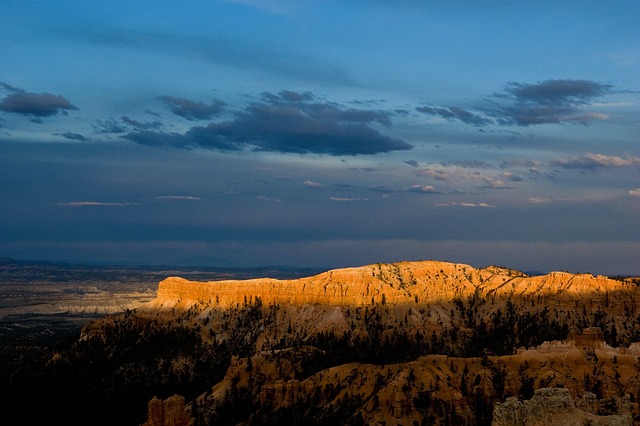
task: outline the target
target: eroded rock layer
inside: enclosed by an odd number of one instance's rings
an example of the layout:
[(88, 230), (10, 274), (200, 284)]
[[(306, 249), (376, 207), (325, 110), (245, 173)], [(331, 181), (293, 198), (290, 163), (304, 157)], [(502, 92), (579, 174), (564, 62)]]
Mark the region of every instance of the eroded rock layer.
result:
[(230, 307), (253, 302), (258, 298), (264, 304), (319, 304), (327, 306), (357, 306), (377, 304), (430, 303), (475, 295), (486, 297), (519, 296), (574, 296), (581, 293), (604, 293), (627, 288), (624, 283), (601, 276), (555, 272), (543, 276), (529, 277), (517, 271), (496, 267), (477, 269), (468, 265), (434, 261), (370, 265), (329, 271), (315, 276), (295, 280), (257, 279), (238, 281), (195, 282), (176, 277), (167, 278), (159, 284), (157, 297), (149, 307), (187, 307), (197, 303), (222, 307)]

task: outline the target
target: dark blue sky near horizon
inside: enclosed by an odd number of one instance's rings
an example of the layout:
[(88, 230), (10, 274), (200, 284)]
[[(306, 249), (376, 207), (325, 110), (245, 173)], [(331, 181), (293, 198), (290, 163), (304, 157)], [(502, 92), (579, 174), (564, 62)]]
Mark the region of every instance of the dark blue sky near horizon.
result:
[(219, 1), (55, 2), (3, 1), (0, 42), (0, 256), (72, 262), (171, 264), (196, 262), (233, 266), (276, 265), (338, 267), (405, 260), (438, 259), (481, 265), (497, 264), (530, 271), (566, 270), (607, 274), (640, 274), (640, 4), (636, 1), (475, 1), (449, 2)]

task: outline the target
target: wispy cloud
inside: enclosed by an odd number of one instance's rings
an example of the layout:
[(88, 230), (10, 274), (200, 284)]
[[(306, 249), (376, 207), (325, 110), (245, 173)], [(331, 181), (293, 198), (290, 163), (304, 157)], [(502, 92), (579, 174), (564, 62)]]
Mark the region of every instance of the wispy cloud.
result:
[(533, 168), (537, 168), (543, 165), (543, 163), (539, 161), (535, 160), (527, 159), (509, 159), (507, 160), (503, 160), (500, 164), (500, 168), (504, 169), (512, 167)]
[(317, 188), (321, 188), (325, 187), (325, 185), (315, 181), (307, 180), (302, 184), (308, 187)]
[(117, 121), (113, 118), (105, 120), (100, 120), (98, 119), (94, 125), (92, 125), (94, 132), (101, 134), (121, 134), (129, 132), (130, 130), (128, 127), (123, 125)]
[(504, 181), (513, 182), (520, 182), (524, 180), (518, 176), (506, 171), (499, 174), (495, 175), (473, 170), (467, 164), (462, 167), (456, 166), (449, 166), (445, 165), (440, 169), (423, 169), (418, 172), (419, 176), (429, 179), (451, 183), (464, 184), (478, 188), (501, 189), (511, 189), (514, 187), (509, 185)]
[(515, 175), (511, 172), (508, 172), (506, 171), (502, 173), (499, 176), (510, 181), (515, 182), (522, 182), (523, 180), (523, 178), (517, 175)]
[(139, 203), (110, 202), (85, 201), (79, 201), (75, 202), (68, 202), (56, 203), (54, 204), (60, 206), (73, 207), (118, 207), (134, 205), (139, 205)]
[(483, 208), (496, 208), (496, 206), (483, 202), (478, 203), (464, 202), (449, 202), (451, 203), (437, 204), (437, 206), (447, 207), (445, 206), (453, 206), (469, 208), (474, 208), (478, 207)]
[(453, 176), (449, 173), (441, 169), (435, 169), (437, 170), (426, 168), (428, 169), (423, 169), (418, 172), (418, 176), (419, 175), (423, 177), (437, 180), (442, 181), (449, 181), (453, 180)]
[(154, 121), (150, 122), (148, 121), (142, 122), (131, 118), (127, 116), (122, 116), (121, 118), (122, 122), (130, 126), (131, 126), (137, 130), (146, 130), (157, 129), (163, 127), (162, 123), (158, 121)]
[(509, 185), (501, 179), (487, 176), (482, 176), (478, 175), (479, 179), (481, 179), (485, 183), (476, 185), (479, 188), (502, 189), (512, 189), (515, 187)]
[(441, 164), (444, 166), (455, 166), (463, 168), (469, 168), (488, 169), (495, 168), (491, 164), (481, 160), (454, 160)]
[(315, 82), (328, 82), (342, 84), (354, 84), (354, 79), (339, 63), (323, 61), (318, 55), (296, 54), (276, 48), (268, 43), (231, 38), (223, 36), (215, 37), (205, 37), (198, 35), (177, 34), (172, 32), (134, 30), (119, 26), (102, 26), (80, 31), (76, 28), (61, 31), (62, 35), (71, 38), (75, 41), (81, 40), (91, 46), (106, 46), (154, 52), (177, 54), (189, 60), (194, 59), (207, 62), (217, 67), (225, 67), (244, 72), (248, 70), (264, 73), (274, 73), (292, 79)]
[(333, 196), (329, 198), (331, 201), (344, 202), (364, 201), (369, 201), (369, 198), (348, 197), (335, 197)]
[(530, 197), (528, 200), (529, 203), (534, 204), (547, 204), (551, 202), (551, 199), (542, 197)]
[(629, 190), (628, 192), (630, 196), (635, 197), (640, 197), (640, 188), (635, 188), (637, 189)]
[(570, 169), (587, 169), (592, 170), (601, 167), (623, 167), (627, 166), (640, 165), (640, 157), (629, 156), (624, 158), (623, 157), (592, 153), (588, 153), (581, 156), (564, 159), (555, 160), (550, 164)]
[(232, 3), (244, 5), (248, 7), (251, 7), (275, 14), (282, 14), (286, 15), (292, 13), (292, 9), (297, 5), (297, 2), (287, 2), (272, 0), (223, 0), (229, 3)]
[(438, 116), (451, 121), (457, 120), (467, 124), (479, 127), (482, 127), (493, 123), (493, 120), (460, 107), (437, 107), (423, 106), (415, 108), (417, 111), (428, 115)]
[(175, 200), (182, 201), (180, 200), (191, 201), (198, 201), (202, 199), (199, 197), (193, 196), (173, 195), (167, 195), (165, 196), (158, 196), (154, 197), (154, 199), (159, 200)]
[(423, 193), (427, 193), (432, 194), (438, 193), (434, 187), (430, 185), (426, 185), (414, 184), (416, 185), (412, 185), (409, 189), (409, 192)]

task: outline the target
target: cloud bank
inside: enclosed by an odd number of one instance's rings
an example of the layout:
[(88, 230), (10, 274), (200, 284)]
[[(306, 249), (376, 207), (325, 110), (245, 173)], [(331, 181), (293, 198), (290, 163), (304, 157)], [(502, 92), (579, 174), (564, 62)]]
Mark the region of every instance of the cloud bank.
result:
[(588, 112), (583, 109), (590, 105), (594, 99), (604, 96), (612, 92), (613, 85), (587, 80), (575, 80), (559, 79), (557, 80), (547, 80), (536, 84), (518, 83), (514, 82), (507, 84), (503, 93), (495, 95), (497, 98), (507, 100), (506, 104), (499, 107), (497, 111), (497, 122), (502, 125), (508, 125), (527, 126), (541, 124), (555, 124), (563, 122), (571, 122), (585, 124), (592, 120), (605, 118), (604, 116)]
[(533, 84), (527, 83), (511, 82), (506, 85), (503, 91), (493, 95), (489, 106), (478, 107), (477, 112), (458, 106), (441, 107), (435, 106), (423, 106), (415, 108), (419, 112), (428, 115), (441, 117), (449, 121), (458, 121), (472, 126), (481, 127), (493, 124), (504, 126), (519, 126), (524, 127), (545, 124), (576, 123), (585, 125), (592, 121), (608, 119), (608, 115), (587, 110), (595, 100), (609, 94), (613, 93), (613, 85), (589, 80), (551, 79)]
[(252, 103), (229, 120), (191, 128), (183, 134), (151, 131), (133, 131), (123, 136), (127, 139), (144, 145), (183, 148), (200, 148), (224, 151), (239, 151), (244, 150), (307, 154), (324, 154), (336, 156), (371, 154), (401, 150), (410, 150), (412, 146), (404, 141), (384, 135), (370, 126), (375, 123), (390, 127), (392, 112), (345, 108), (333, 102), (320, 101), (310, 93), (301, 93), (290, 91), (284, 91), (278, 94), (264, 93), (260, 101)]

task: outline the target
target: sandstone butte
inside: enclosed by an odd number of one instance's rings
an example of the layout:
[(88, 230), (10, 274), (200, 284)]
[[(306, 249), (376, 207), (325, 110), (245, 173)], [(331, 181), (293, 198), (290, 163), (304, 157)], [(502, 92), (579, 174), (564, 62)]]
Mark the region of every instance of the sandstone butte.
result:
[(195, 282), (176, 277), (170, 277), (159, 283), (156, 299), (148, 304), (146, 308), (187, 308), (197, 304), (227, 308), (254, 302), (258, 299), (264, 304), (294, 305), (357, 306), (379, 304), (430, 303), (474, 296), (491, 297), (540, 297), (551, 296), (555, 299), (589, 293), (604, 295), (614, 291), (630, 289), (631, 285), (602, 276), (594, 276), (590, 274), (572, 274), (564, 272), (552, 272), (546, 275), (530, 277), (518, 271), (494, 266), (478, 269), (468, 265), (436, 261), (416, 261), (387, 264), (375, 264), (359, 267), (331, 270), (314, 276), (292, 280), (280, 280), (268, 278), (203, 282)]

